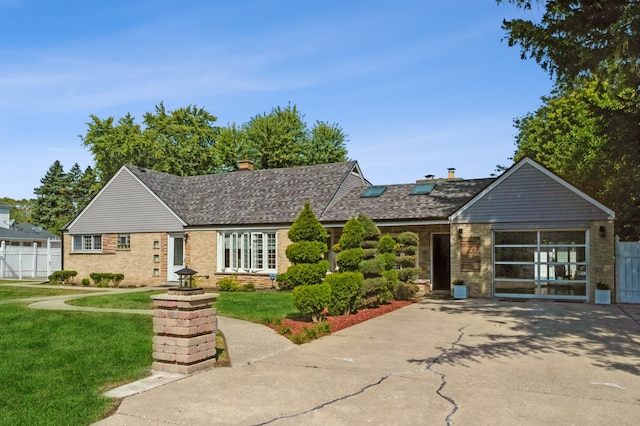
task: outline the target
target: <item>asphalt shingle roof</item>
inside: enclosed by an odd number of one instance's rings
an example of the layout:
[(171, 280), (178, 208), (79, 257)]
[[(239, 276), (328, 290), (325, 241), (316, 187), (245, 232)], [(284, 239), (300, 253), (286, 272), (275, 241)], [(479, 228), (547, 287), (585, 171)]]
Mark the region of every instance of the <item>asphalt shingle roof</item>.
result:
[(310, 201), (312, 209), (318, 215), (325, 209), (346, 177), (353, 171), (357, 162), (346, 162), (291, 168), (246, 171), (187, 177), (180, 177), (131, 166), (127, 166), (140, 180), (186, 222), (191, 226), (206, 225), (241, 225), (274, 223), (291, 223), (296, 219), (306, 201)]
[(357, 162), (347, 162), (290, 168), (245, 171), (186, 177), (180, 177), (133, 166), (126, 167), (190, 226), (272, 224), (293, 223), (307, 200), (321, 222), (344, 222), (362, 212), (375, 221), (396, 220), (423, 220), (446, 219), (496, 179), (450, 180), (438, 180), (431, 194), (409, 195), (415, 184), (388, 185), (383, 194), (378, 197), (362, 198), (361, 194), (369, 184), (365, 181), (345, 191), (336, 199), (342, 184), (353, 170), (357, 170)]
[(409, 195), (416, 184), (408, 184), (388, 185), (385, 191), (378, 197), (361, 197), (363, 190), (355, 188), (348, 193), (319, 218), (324, 222), (344, 221), (363, 213), (375, 221), (392, 220), (422, 220), (445, 219), (469, 201), (495, 180), (491, 178), (486, 179), (460, 180), (443, 180), (436, 182), (431, 194), (425, 194)]

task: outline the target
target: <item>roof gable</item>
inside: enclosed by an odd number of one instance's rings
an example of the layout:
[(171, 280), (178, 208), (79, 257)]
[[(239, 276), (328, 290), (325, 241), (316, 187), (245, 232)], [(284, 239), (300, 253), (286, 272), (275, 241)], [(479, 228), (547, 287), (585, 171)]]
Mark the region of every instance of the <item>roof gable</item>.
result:
[(125, 233), (132, 232), (181, 231), (185, 223), (177, 214), (144, 183), (134, 174), (129, 166), (123, 166), (109, 181), (82, 211), (67, 227), (67, 231), (73, 234), (96, 233)]
[(451, 222), (503, 222), (507, 223), (528, 222), (564, 222), (606, 219), (614, 218), (614, 212), (568, 183), (529, 158), (525, 158), (510, 168), (493, 183), (457, 211), (451, 217)]

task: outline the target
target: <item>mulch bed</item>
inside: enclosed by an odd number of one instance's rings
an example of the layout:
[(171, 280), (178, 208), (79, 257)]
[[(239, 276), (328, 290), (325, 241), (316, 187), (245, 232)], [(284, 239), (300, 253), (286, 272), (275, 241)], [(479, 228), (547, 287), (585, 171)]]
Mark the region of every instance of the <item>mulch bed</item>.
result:
[[(392, 301), (382, 305), (377, 308), (359, 310), (354, 314), (350, 314), (338, 316), (326, 316), (326, 320), (331, 324), (331, 332), (333, 333), (357, 324), (393, 311), (416, 302), (414, 301)], [(306, 328), (312, 327), (315, 324), (309, 320), (308, 321), (285, 318), (281, 320), (281, 326), (275, 326), (269, 323), (269, 327), (277, 330), (282, 326), (291, 328), (291, 334), (297, 334)]]

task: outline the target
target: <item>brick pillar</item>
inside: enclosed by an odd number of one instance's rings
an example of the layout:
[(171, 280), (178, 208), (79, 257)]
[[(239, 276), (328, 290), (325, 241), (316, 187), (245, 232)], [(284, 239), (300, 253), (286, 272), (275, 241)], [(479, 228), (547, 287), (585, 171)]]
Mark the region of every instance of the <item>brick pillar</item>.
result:
[(176, 373), (189, 374), (209, 368), (215, 365), (217, 321), (217, 309), (209, 307), (218, 297), (214, 294), (205, 294), (203, 288), (176, 288), (169, 290), (167, 294), (163, 294), (151, 296), (154, 304), (153, 325), (154, 334), (153, 341), (153, 354), (154, 362), (151, 367), (155, 370)]

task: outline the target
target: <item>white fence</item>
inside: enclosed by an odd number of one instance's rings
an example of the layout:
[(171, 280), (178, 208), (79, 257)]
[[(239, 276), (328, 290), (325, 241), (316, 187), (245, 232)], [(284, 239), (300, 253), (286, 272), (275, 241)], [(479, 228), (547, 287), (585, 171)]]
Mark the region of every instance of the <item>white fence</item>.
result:
[(0, 279), (12, 279), (47, 280), (48, 276), (52, 273), (61, 269), (62, 252), (60, 247), (51, 247), (51, 243), (44, 247), (40, 248), (35, 244), (31, 247), (19, 247), (7, 246), (3, 241), (0, 245)]
[(622, 303), (640, 303), (640, 242), (621, 242), (616, 238), (616, 273), (617, 295), (617, 302)]

